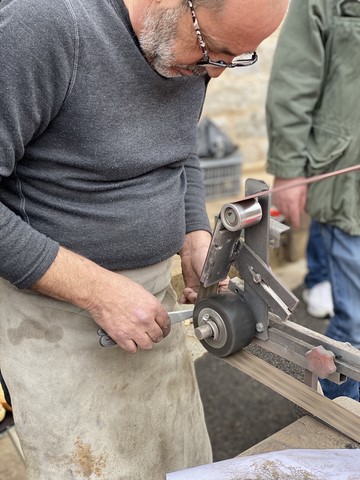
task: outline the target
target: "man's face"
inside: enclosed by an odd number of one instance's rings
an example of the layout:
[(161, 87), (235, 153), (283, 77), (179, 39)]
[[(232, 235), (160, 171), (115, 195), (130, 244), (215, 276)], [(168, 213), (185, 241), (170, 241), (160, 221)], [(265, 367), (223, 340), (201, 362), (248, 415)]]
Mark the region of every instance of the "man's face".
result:
[[(196, 64), (203, 59), (203, 54), (194, 27), (190, 8), (184, 0), (179, 0), (177, 6), (167, 7), (162, 1), (150, 4), (145, 14), (139, 35), (140, 45), (149, 64), (161, 75), (167, 78), (190, 75), (203, 75), (207, 73), (210, 77), (217, 77), (223, 72), (224, 68), (209, 66), (201, 67)], [(199, 7), (196, 12), (202, 35), (210, 59), (216, 62), (220, 59), (226, 63), (230, 63), (236, 56), (254, 51), (260, 43), (278, 27), (286, 11), (288, 0), (224, 0), (223, 6), (218, 10), (212, 11), (204, 7)]]
[(168, 78), (177, 77), (185, 75), (206, 75), (206, 69), (190, 63), (186, 64), (177, 63), (175, 59), (175, 46), (177, 41), (179, 21), (184, 13), (184, 9), (180, 7), (158, 10), (154, 10), (148, 9), (145, 19), (142, 31), (139, 36), (140, 45), (149, 64), (161, 75)]

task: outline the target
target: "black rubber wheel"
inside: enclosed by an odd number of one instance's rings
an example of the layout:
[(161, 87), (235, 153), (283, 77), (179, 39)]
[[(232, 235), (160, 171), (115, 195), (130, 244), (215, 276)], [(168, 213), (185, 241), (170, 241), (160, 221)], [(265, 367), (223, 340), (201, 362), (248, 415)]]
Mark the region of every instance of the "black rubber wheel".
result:
[(222, 338), (216, 341), (212, 337), (208, 339), (200, 340), (203, 346), (211, 353), (219, 357), (225, 357), (240, 350), (251, 342), (256, 332), (256, 323), (255, 318), (250, 308), (239, 295), (231, 292), (226, 292), (207, 298), (202, 299), (195, 305), (193, 318), (194, 328), (198, 327), (204, 313), (208, 314), (211, 320), (217, 324), (221, 324)]

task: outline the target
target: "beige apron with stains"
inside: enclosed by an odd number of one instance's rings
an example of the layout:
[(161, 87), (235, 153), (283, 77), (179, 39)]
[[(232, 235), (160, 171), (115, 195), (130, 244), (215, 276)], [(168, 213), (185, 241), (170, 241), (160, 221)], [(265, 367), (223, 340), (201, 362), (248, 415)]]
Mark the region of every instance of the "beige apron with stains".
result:
[[(151, 351), (140, 351), (134, 355), (126, 353), (118, 347), (104, 348), (98, 344), (97, 326), (87, 312), (76, 307), (27, 290), (21, 291), (0, 279), (0, 365), (12, 397), (16, 427), (26, 459), (28, 480), (161, 480), (169, 472), (211, 462), (211, 450), (191, 357), (182, 325), (173, 326), (171, 334)], [(152, 292), (168, 310), (176, 309), (176, 298), (170, 283), (171, 261), (166, 261), (157, 265), (138, 270), (122, 272)]]

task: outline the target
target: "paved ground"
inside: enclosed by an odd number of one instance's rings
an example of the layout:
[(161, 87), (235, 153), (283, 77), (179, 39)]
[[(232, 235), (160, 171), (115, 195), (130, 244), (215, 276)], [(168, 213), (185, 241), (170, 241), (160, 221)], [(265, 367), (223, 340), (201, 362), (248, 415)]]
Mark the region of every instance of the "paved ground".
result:
[[(214, 460), (217, 461), (233, 457), (295, 421), (302, 414), (301, 410), (292, 403), (218, 358), (207, 353), (200, 358), (196, 360), (195, 364), (207, 422), (209, 434), (213, 445)], [(313, 318), (306, 312), (305, 303), (301, 301), (291, 320), (304, 326), (323, 333), (328, 321)], [(273, 356), (266, 354), (271, 363), (277, 362), (279, 367), (292, 375), (302, 378), (302, 371), (288, 362), (279, 360)], [(298, 287), (294, 292), (300, 300), (303, 287)]]

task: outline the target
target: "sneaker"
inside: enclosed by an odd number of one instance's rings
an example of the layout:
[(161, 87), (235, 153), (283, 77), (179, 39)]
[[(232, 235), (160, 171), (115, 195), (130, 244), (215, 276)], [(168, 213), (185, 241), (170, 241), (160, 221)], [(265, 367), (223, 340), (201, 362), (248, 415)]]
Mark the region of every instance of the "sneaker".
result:
[(303, 299), (307, 304), (307, 310), (310, 315), (317, 318), (326, 318), (334, 316), (334, 309), (331, 288), (330, 281), (324, 281), (317, 284), (310, 289), (305, 289), (303, 292)]

